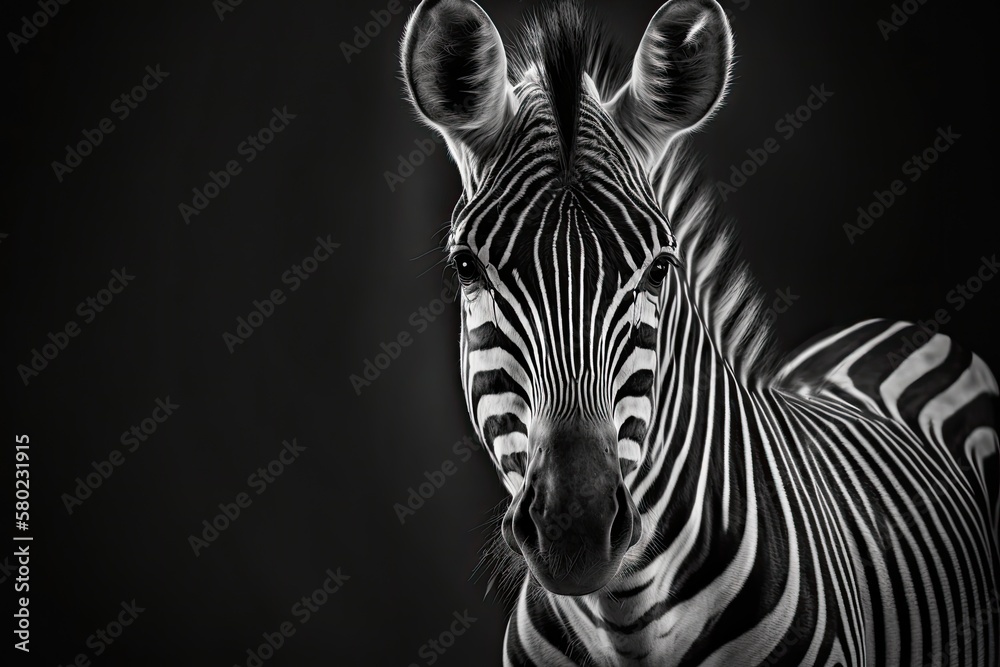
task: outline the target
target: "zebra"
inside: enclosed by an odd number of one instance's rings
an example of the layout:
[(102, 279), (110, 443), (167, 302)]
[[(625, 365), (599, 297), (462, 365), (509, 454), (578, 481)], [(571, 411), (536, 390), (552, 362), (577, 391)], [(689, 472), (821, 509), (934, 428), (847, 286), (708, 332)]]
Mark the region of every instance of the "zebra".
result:
[(733, 233), (687, 139), (717, 112), (729, 87), (734, 39), (725, 13), (715, 0), (669, 0), (654, 13), (631, 60), (622, 57), (599, 23), (573, 1), (557, 2), (532, 15), (510, 55), (489, 15), (472, 0), (424, 0), (409, 17), (401, 45), (402, 79), (418, 118), (441, 134), (459, 171), (462, 186), (444, 245), (461, 286), (460, 376), (468, 413), (511, 498), (498, 530), (521, 579), (502, 647), (504, 666), (955, 665), (997, 667), (1000, 649), (997, 606), (1000, 462), (994, 416), (999, 387), (985, 362), (940, 333), (929, 336), (911, 323), (872, 319), (819, 337), (784, 358), (775, 353), (760, 292), (737, 252)]

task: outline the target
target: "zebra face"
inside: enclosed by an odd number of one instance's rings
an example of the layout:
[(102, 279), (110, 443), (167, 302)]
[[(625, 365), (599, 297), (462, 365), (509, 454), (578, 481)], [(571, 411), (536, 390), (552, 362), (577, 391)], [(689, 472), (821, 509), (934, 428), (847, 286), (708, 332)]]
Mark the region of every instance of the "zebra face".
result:
[[(523, 196), (537, 201), (538, 211), (511, 212), (520, 222), (520, 229), (503, 227), (496, 211), (507, 208), (506, 197), (493, 196), (471, 202), (459, 216), (449, 243), (449, 253), (462, 285), (461, 371), (468, 411), (514, 499), (502, 524), (506, 542), (525, 557), (536, 577), (552, 592), (571, 594), (589, 593), (614, 575), (626, 550), (639, 540), (642, 524), (624, 479), (639, 465), (652, 412), (660, 297), (665, 278), (676, 262), (672, 239), (661, 216), (648, 206), (637, 207), (620, 194), (586, 185), (567, 190), (552, 176), (537, 179), (537, 186)], [(626, 214), (642, 232), (616, 233), (616, 222)], [(545, 172), (543, 166), (525, 173)], [(526, 151), (537, 142), (525, 142)]]
[(582, 16), (572, 4), (563, 5), (551, 25), (535, 25), (526, 36), (513, 83), (509, 82), (505, 48), (484, 10), (470, 0), (425, 0), (410, 19), (403, 47), (403, 67), (411, 98), (422, 118), (443, 134), (462, 174), (464, 193), (453, 217), (446, 250), (462, 284), (461, 373), (469, 414), (514, 499), (502, 523), (506, 543), (524, 557), (537, 582), (553, 593), (579, 596), (603, 588), (618, 572), (627, 551), (641, 541), (641, 520), (627, 483), (642, 463), (654, 407), (661, 314), (670, 301), (669, 277), (678, 260), (673, 235), (649, 185), (649, 175), (670, 139), (708, 118), (724, 94), (731, 52), (728, 24), (715, 0), (671, 0), (658, 11), (647, 29), (628, 76), (609, 74), (602, 45), (582, 43)]

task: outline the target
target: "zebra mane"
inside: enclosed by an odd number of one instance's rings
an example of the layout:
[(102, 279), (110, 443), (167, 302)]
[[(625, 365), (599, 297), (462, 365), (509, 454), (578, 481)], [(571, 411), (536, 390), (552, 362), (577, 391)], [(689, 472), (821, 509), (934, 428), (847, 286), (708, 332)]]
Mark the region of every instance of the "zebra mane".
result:
[[(773, 379), (772, 330), (764, 318), (765, 302), (757, 282), (741, 259), (733, 225), (719, 211), (718, 195), (702, 173), (700, 162), (694, 159), (684, 135), (672, 141), (650, 179), (677, 241), (696, 303), (718, 348), (743, 381), (762, 385)], [(578, 0), (560, 0), (529, 16), (522, 34), (514, 39), (516, 47), (510, 60), (514, 82), (535, 71), (549, 97), (560, 140), (565, 182), (572, 184), (576, 177), (574, 165), (581, 97), (584, 93), (584, 73), (590, 74), (603, 100), (609, 100), (631, 77), (631, 59), (624, 56), (618, 44), (610, 38), (603, 24), (583, 8)]]
[(629, 63), (592, 14), (585, 12), (578, 0), (562, 0), (546, 6), (542, 11), (529, 15), (522, 33), (515, 37), (515, 49), (511, 56), (511, 72), (515, 81), (521, 80), (532, 71), (537, 71), (542, 86), (548, 95), (558, 131), (564, 175), (572, 181), (574, 174), (577, 134), (581, 97), (584, 93), (584, 73), (591, 75), (603, 98), (607, 98), (627, 81), (629, 74)]
[(765, 318), (766, 301), (757, 281), (740, 255), (740, 247), (733, 222), (719, 211), (718, 195), (709, 179), (705, 178), (700, 162), (692, 153), (687, 137), (683, 135), (672, 141), (650, 178), (658, 199), (675, 235), (695, 302), (717, 347), (746, 386), (751, 383), (760, 387), (771, 382), (777, 370), (773, 350), (773, 330)]

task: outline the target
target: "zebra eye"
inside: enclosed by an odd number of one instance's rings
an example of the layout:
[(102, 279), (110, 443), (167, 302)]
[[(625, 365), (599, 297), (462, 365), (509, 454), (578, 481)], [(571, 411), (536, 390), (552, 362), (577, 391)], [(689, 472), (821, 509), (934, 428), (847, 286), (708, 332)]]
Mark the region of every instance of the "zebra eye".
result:
[(463, 285), (468, 285), (478, 280), (481, 274), (478, 260), (470, 251), (460, 251), (453, 256), (452, 261)]
[(671, 266), (677, 266), (676, 260), (672, 255), (666, 254), (662, 254), (656, 258), (650, 267), (647, 274), (647, 282), (649, 286), (655, 288), (660, 286)]

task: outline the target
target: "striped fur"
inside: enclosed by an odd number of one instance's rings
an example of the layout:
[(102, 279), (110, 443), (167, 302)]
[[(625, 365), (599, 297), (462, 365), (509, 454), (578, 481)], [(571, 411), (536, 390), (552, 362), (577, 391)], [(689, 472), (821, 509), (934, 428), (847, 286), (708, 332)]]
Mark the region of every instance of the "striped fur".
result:
[[(735, 256), (732, 237), (684, 145), (684, 133), (715, 111), (722, 88), (712, 73), (685, 75), (684, 67), (709, 63), (716, 73), (728, 69), (727, 25), (714, 0), (670, 0), (650, 25), (631, 75), (617, 69), (593, 23), (565, 4), (528, 30), (510, 82), (473, 96), (499, 100), (502, 130), (476, 112), (460, 121), (424, 116), (446, 136), (463, 177), (464, 193), (455, 210), (446, 248), (462, 278), (461, 375), (470, 416), (516, 504), (524, 498), (541, 428), (556, 422), (614, 428), (621, 472), (642, 521), (641, 537), (606, 586), (585, 596), (556, 596), (526, 572), (509, 621), (504, 648), (504, 665), (652, 665), (997, 666), (1000, 662), (1000, 613), (997, 608), (1000, 459), (995, 421), (997, 382), (983, 362), (941, 334), (916, 341), (913, 325), (877, 320), (864, 322), (808, 344), (779, 365), (773, 360), (755, 286)], [(436, 0), (424, 3), (411, 21), (403, 53), (417, 59), (423, 33), (444, 17), (462, 17), (474, 39), (485, 39), (484, 12), (468, 0)], [(494, 81), (490, 60), (461, 62), (466, 81)], [(431, 63), (404, 64), (404, 71), (423, 71), (432, 82), (447, 79), (449, 70), (436, 71)], [(486, 41), (468, 52), (496, 53), (497, 44)], [(651, 278), (663, 262), (673, 265), (660, 282)], [(667, 86), (650, 78), (663, 63)], [(721, 59), (697, 50), (726, 50)], [(489, 129), (470, 141), (474, 126)], [(681, 100), (660, 104), (679, 90)], [(424, 94), (409, 80), (411, 96)], [(633, 124), (647, 120), (645, 134)]]

